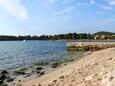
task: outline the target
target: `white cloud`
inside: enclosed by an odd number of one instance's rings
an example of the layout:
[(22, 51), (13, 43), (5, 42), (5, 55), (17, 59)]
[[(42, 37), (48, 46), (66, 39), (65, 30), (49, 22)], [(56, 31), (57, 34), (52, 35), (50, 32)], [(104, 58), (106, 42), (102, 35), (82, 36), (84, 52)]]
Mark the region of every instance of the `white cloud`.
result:
[(41, 4), (43, 7), (47, 7), (51, 5), (53, 5), (59, 0), (38, 0)]
[(75, 0), (64, 0), (60, 3), (67, 4), (73, 2)]
[[(96, 4), (94, 5), (104, 10), (112, 10), (114, 8), (112, 6), (108, 5)], [(102, 11), (102, 13), (103, 13), (103, 12)]]
[(51, 4), (56, 2), (57, 1), (59, 0), (43, 0), (43, 1), (48, 3)]
[(82, 6), (87, 6), (89, 4), (87, 3), (82, 3), (80, 2), (75, 5)]
[(27, 9), (21, 4), (20, 0), (0, 0), (0, 8), (1, 8), (9, 14), (15, 17), (17, 17), (15, 18), (21, 21), (24, 21), (28, 19)]
[(105, 10), (112, 10), (112, 7), (110, 6), (105, 6), (101, 5), (100, 7)]
[(70, 7), (64, 10), (60, 11), (54, 13), (54, 15), (66, 15), (64, 14), (68, 15), (67, 14), (72, 12), (76, 7), (72, 6), (73, 7)]
[(96, 0), (90, 0), (90, 4), (95, 4)]
[(110, 0), (109, 3), (109, 5), (115, 5), (115, 0)]

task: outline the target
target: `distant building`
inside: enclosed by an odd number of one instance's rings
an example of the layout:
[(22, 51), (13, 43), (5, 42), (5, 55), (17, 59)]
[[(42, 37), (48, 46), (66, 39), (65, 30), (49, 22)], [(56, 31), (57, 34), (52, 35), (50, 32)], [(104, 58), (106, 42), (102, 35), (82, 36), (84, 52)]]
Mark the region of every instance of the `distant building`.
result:
[(105, 35), (101, 35), (101, 39), (106, 39), (108, 37)]
[(95, 35), (94, 38), (95, 40), (100, 39), (100, 36), (99, 35)]
[(111, 35), (113, 36), (110, 38), (115, 39), (115, 35)]

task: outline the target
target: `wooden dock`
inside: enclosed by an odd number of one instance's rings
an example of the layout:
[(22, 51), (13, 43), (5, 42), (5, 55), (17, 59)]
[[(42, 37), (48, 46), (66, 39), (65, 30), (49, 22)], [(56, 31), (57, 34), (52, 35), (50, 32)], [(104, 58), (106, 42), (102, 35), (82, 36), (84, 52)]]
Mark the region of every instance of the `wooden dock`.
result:
[(77, 42), (73, 41), (75, 42), (67, 42), (67, 50), (79, 50), (77, 51), (87, 50), (94, 51), (108, 48), (115, 47), (115, 42), (107, 42), (109, 41), (105, 42), (93, 42), (95, 41), (91, 42)]

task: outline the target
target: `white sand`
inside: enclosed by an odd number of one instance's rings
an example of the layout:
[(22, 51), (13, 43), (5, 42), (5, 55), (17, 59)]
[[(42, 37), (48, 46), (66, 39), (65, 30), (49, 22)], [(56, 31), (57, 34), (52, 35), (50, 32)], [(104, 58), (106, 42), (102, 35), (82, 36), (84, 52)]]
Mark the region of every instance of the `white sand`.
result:
[(56, 69), (56, 70), (44, 75), (40, 77), (29, 81), (23, 82), (22, 81), (23, 86), (115, 86), (115, 48), (109, 48), (111, 49), (107, 49), (94, 52), (91, 54), (86, 56), (80, 60), (76, 62), (60, 68)]

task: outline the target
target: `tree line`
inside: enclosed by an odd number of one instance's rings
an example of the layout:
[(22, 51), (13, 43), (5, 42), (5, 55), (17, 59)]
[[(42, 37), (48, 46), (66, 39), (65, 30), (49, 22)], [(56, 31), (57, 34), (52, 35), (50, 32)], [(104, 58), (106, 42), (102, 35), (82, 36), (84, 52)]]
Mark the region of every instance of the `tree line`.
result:
[(14, 36), (4, 35), (0, 35), (0, 41), (12, 41), (15, 40), (13, 41), (20, 40), (61, 40), (74, 39), (72, 40), (79, 39), (91, 39), (94, 37), (89, 33), (90, 34), (84, 33), (79, 33), (81, 34), (73, 33), (67, 33), (69, 34), (65, 34), (51, 35), (43, 35), (39, 36), (35, 35), (33, 36), (29, 35), (23, 36), (18, 35), (20, 36)]

